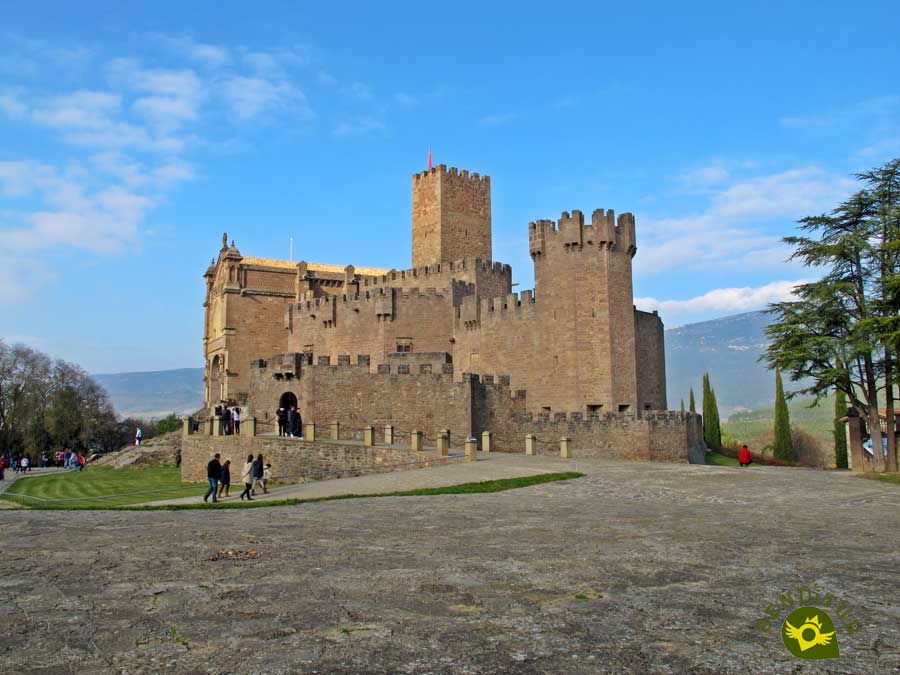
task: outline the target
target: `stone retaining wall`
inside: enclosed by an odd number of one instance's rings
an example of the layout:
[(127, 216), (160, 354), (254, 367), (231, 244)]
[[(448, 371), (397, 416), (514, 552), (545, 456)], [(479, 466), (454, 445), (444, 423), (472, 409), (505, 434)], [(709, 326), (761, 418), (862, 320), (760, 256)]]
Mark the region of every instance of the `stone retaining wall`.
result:
[(438, 458), (433, 454), (394, 447), (369, 447), (345, 441), (334, 442), (319, 440), (313, 442), (275, 437), (215, 436), (193, 434), (182, 438), (181, 477), (183, 481), (202, 481), (206, 479), (206, 465), (216, 452), (220, 453), (222, 462), (231, 459), (231, 481), (233, 485), (241, 484), (241, 472), (248, 454), (262, 454), (265, 462), (272, 464), (273, 480), (288, 477), (291, 482), (298, 482), (366, 473), (383, 472), (420, 468), (441, 464), (463, 462), (462, 456)]

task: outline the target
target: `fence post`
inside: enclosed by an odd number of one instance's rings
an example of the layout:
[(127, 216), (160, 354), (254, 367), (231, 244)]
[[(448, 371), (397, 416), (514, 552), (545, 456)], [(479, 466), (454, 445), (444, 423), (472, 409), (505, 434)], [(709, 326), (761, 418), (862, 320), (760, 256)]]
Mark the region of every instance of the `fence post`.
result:
[(303, 440), (308, 441), (315, 441), (316, 437), (316, 427), (315, 422), (310, 422), (305, 425)]
[(447, 456), (449, 448), (449, 430), (441, 430), (438, 434), (436, 446), (437, 456)]
[(489, 431), (484, 431), (482, 434), (482, 451), (485, 453), (490, 453), (492, 449), (491, 445), (492, 443), (492, 433)]
[(339, 440), (340, 428), (340, 423), (337, 421), (333, 421), (330, 426), (330, 435), (331, 439), (336, 441)]
[(560, 457), (564, 459), (571, 459), (570, 441), (571, 439), (567, 437), (563, 437), (560, 441)]
[(366, 447), (370, 447), (374, 446), (374, 427), (370, 426), (366, 426), (364, 429), (364, 444)]
[(476, 438), (474, 436), (466, 439), (464, 444), (465, 450), (465, 457), (467, 462), (477, 461), (477, 447), (478, 443)]
[(535, 436), (532, 434), (525, 434), (525, 455), (534, 455), (535, 445)]
[(256, 421), (257, 421), (255, 417), (251, 417), (242, 421), (241, 426), (241, 435), (243, 436), (254, 437), (256, 434)]
[(393, 425), (387, 424), (384, 428), (384, 445), (390, 446), (394, 444), (393, 435)]
[(413, 431), (411, 434), (411, 448), (413, 451), (420, 452), (423, 450), (423, 432), (419, 431)]

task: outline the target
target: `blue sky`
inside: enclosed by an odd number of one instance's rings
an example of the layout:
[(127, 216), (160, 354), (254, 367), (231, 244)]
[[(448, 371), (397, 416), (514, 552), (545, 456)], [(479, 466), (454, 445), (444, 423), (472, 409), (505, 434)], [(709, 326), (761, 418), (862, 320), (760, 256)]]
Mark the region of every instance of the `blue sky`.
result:
[(557, 218), (562, 210), (606, 208), (636, 213), (635, 298), (640, 308), (658, 308), (668, 326), (755, 309), (786, 295), (812, 272), (789, 262), (781, 240), (799, 216), (828, 210), (854, 187), (849, 175), (900, 155), (900, 3), (770, 3), (587, 3), (583, 5), (509, 3), (278, 3), (26, 3), (0, 2), (0, 338), (27, 343), (98, 372), (201, 366), (203, 272), (226, 230), (245, 255), (286, 257), (291, 236), (296, 260), (403, 268), (410, 266), (410, 174), (424, 168), (429, 146), (438, 162), (492, 177), (495, 258), (512, 264), (521, 289), (532, 285), (526, 226), (534, 218)]

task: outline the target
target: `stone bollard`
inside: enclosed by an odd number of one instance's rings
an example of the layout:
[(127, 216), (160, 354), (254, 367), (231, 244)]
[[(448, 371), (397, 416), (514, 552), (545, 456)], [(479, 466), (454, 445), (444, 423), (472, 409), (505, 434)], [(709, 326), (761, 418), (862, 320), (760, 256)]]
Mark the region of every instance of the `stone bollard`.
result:
[(303, 439), (306, 441), (315, 441), (316, 437), (316, 426), (314, 422), (309, 423), (305, 424)]
[(388, 424), (384, 428), (384, 444), (388, 446), (392, 446), (394, 442), (393, 435), (393, 426)]
[(182, 432), (182, 436), (186, 436), (191, 435), (192, 431), (192, 422), (190, 417), (186, 417), (183, 419)]
[(222, 420), (221, 416), (214, 416), (213, 435), (219, 436), (223, 435), (223, 429)]
[(526, 434), (525, 439), (525, 455), (535, 455), (535, 436), (532, 434)]
[(448, 430), (441, 430), (438, 434), (436, 446), (437, 456), (447, 456), (449, 449), (449, 440), (450, 436)]
[(411, 434), (411, 449), (414, 451), (419, 452), (423, 451), (423, 432), (419, 431), (413, 431)]
[(571, 456), (570, 443), (571, 439), (567, 437), (563, 437), (560, 441), (560, 457), (563, 459), (571, 459), (572, 455)]
[(482, 434), (482, 451), (485, 453), (490, 453), (492, 449), (491, 445), (492, 443), (492, 433), (489, 431), (484, 431)]
[(251, 417), (242, 421), (241, 426), (241, 436), (254, 437), (256, 434), (256, 423), (257, 421), (255, 417)]
[(330, 424), (330, 438), (335, 441), (339, 440), (340, 428), (340, 422), (335, 421)]
[(364, 427), (364, 445), (367, 447), (374, 447), (374, 427), (370, 426)]
[(467, 462), (472, 462), (477, 461), (478, 443), (476, 437), (470, 437), (465, 440), (464, 449), (465, 447), (465, 458)]

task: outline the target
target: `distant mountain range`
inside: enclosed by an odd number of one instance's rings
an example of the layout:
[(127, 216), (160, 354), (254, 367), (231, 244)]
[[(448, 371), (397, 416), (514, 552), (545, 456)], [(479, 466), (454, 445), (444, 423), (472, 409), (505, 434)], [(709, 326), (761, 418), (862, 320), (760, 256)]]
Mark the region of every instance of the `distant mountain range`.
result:
[(204, 399), (203, 368), (183, 368), (170, 370), (143, 372), (132, 372), (109, 374), (96, 374), (92, 376), (108, 393), (116, 411), (121, 417), (154, 418), (161, 418), (173, 413), (180, 415), (192, 413), (201, 407)]
[[(767, 313), (760, 311), (729, 316), (704, 322), (685, 325), (665, 331), (667, 383), (668, 405), (677, 410), (681, 397), (688, 406), (689, 389), (693, 387), (699, 410), (703, 374), (709, 372), (721, 414), (724, 418), (735, 411), (770, 407), (774, 401), (774, 374), (759, 360), (766, 350), (768, 342), (764, 330), (772, 319)], [(785, 382), (785, 389), (791, 390), (790, 382)]]
[[(677, 409), (682, 396), (687, 407), (689, 388), (693, 386), (699, 408), (702, 374), (709, 371), (722, 416), (741, 410), (765, 408), (771, 406), (774, 399), (774, 375), (758, 359), (764, 353), (767, 342), (763, 331), (770, 317), (762, 312), (751, 312), (666, 330), (666, 357), (668, 402), (670, 408)], [(203, 368), (185, 368), (173, 370), (95, 375), (95, 379), (106, 389), (119, 416), (162, 417), (171, 413), (184, 414), (197, 410), (203, 403)]]

